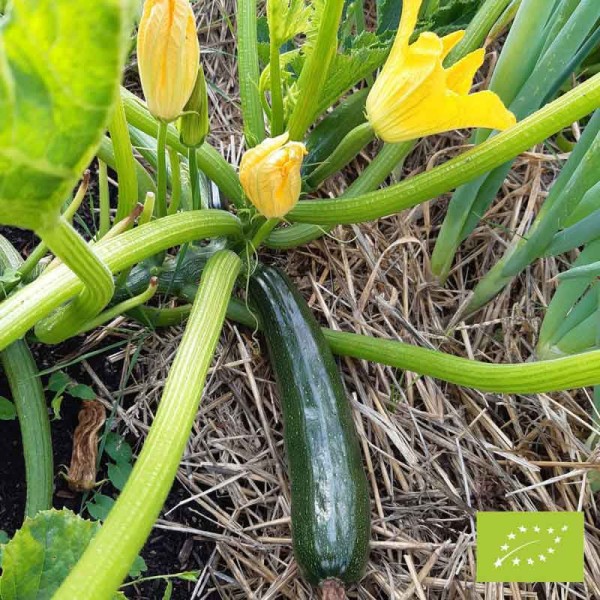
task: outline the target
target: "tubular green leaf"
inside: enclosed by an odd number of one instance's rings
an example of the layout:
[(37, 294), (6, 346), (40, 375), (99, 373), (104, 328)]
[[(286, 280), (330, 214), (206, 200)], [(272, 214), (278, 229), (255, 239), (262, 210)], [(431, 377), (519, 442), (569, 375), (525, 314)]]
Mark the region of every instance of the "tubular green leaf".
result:
[(241, 260), (236, 254), (225, 250), (216, 254), (208, 261), (188, 324), (166, 383), (157, 413), (146, 441), (126, 485), (99, 532), (93, 539), (81, 558), (54, 596), (54, 600), (104, 600), (111, 597), (128, 573), (129, 569), (149, 534), (173, 483), (199, 405), (206, 376), (218, 341), (230, 295), (241, 265)]

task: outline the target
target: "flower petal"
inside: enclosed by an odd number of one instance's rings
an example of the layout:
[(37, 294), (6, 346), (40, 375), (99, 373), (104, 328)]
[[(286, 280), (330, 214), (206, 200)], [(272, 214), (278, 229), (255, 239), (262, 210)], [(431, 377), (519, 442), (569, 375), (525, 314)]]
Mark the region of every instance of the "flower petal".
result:
[(405, 124), (407, 139), (413, 139), (420, 136), (432, 135), (451, 130), (475, 127), (481, 127), (500, 130), (508, 128), (517, 122), (513, 114), (507, 110), (498, 96), (490, 91), (484, 91), (465, 96), (460, 96), (451, 92), (447, 94), (445, 98), (432, 96), (420, 106), (420, 111), (413, 113)]
[(409, 40), (413, 33), (417, 22), (422, 0), (404, 0), (402, 4), (402, 9), (400, 22), (390, 54), (387, 63), (392, 62), (398, 63), (402, 61), (405, 50), (408, 46)]
[(483, 63), (485, 56), (485, 51), (483, 48), (472, 52), (446, 70), (447, 78), (447, 85), (449, 89), (460, 95), (464, 95), (468, 94), (471, 88), (474, 77), (476, 73)]
[(451, 51), (463, 38), (465, 34), (465, 30), (459, 30), (442, 37), (443, 49), (442, 61), (446, 57)]

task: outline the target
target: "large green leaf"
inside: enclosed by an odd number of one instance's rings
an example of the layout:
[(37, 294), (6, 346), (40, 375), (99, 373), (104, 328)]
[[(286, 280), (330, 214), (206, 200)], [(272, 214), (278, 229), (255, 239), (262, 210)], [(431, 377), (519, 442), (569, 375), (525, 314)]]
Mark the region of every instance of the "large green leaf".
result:
[[(3, 572), (0, 582), (0, 595), (3, 600), (50, 600), (55, 592), (84, 551), (95, 533), (101, 528), (99, 523), (83, 519), (68, 510), (51, 510), (39, 512), (33, 519), (26, 519), (24, 525), (2, 549), (2, 566)], [(113, 599), (124, 598), (123, 594), (116, 594)]]
[(92, 157), (104, 131), (118, 89), (128, 38), (132, 13), (132, 0), (13, 0), (0, 24), (0, 223), (35, 229), (52, 222), (56, 217), (65, 198)]

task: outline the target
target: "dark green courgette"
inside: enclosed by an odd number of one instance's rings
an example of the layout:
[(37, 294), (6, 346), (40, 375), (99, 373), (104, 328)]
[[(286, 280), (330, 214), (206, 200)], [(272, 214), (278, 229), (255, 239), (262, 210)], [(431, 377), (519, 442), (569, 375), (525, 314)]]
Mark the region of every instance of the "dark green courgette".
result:
[(294, 554), (304, 576), (311, 584), (323, 586), (323, 598), (343, 598), (343, 584), (355, 583), (362, 577), (367, 562), (370, 536), (370, 508), (368, 486), (350, 405), (345, 395), (339, 372), (331, 352), (309, 307), (289, 279), (279, 269), (260, 266), (250, 280), (250, 298), (262, 324), (282, 402), (285, 440), (291, 485), (292, 504), (291, 513)]

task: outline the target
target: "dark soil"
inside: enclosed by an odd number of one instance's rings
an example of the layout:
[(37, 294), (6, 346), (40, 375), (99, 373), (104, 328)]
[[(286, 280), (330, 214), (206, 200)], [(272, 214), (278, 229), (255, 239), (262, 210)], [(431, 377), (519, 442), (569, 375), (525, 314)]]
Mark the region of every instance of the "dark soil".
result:
[[(10, 536), (18, 529), (22, 521), (25, 501), (25, 478), (19, 426), (16, 421), (0, 421), (0, 528)], [(186, 534), (155, 529), (141, 553), (147, 565), (144, 577), (166, 575), (183, 571), (200, 571), (215, 547), (213, 543), (195, 540)], [(89, 518), (83, 507), (82, 495), (71, 493), (62, 475), (70, 461), (73, 434), (77, 421), (79, 401), (66, 396), (61, 406), (61, 418), (51, 421), (55, 471), (55, 484), (54, 507), (70, 509)], [(31, 349), (40, 372), (53, 369), (58, 365), (74, 361), (80, 352), (84, 337), (71, 339), (57, 346), (31, 345)], [(121, 370), (120, 365), (111, 364), (103, 353), (85, 359), (110, 391), (118, 391)], [(0, 227), (0, 231), (24, 256), (28, 255), (39, 241), (32, 232), (14, 228)], [(127, 597), (133, 600), (154, 600), (163, 597), (166, 583), (161, 579), (126, 588)], [(79, 361), (62, 369), (75, 381), (94, 387), (94, 383)], [(186, 600), (191, 598), (195, 583), (174, 579), (172, 600)], [(74, 224), (83, 233), (95, 230), (89, 203), (84, 202), (80, 212), (84, 220)], [(190, 495), (176, 481), (166, 503), (166, 511)], [(210, 525), (206, 523), (185, 523), (190, 511), (175, 511), (168, 517), (180, 524), (187, 524), (191, 527), (209, 529)], [(10, 398), (10, 392), (4, 377), (0, 377), (0, 395)], [(109, 483), (103, 485), (102, 493), (114, 497), (119, 493)], [(104, 342), (106, 348), (119, 339), (107, 338)], [(105, 476), (103, 458), (98, 480)], [(218, 594), (205, 595), (201, 598), (219, 598)], [(44, 386), (48, 382), (49, 375), (43, 375)], [(47, 400), (51, 399), (49, 392)]]

